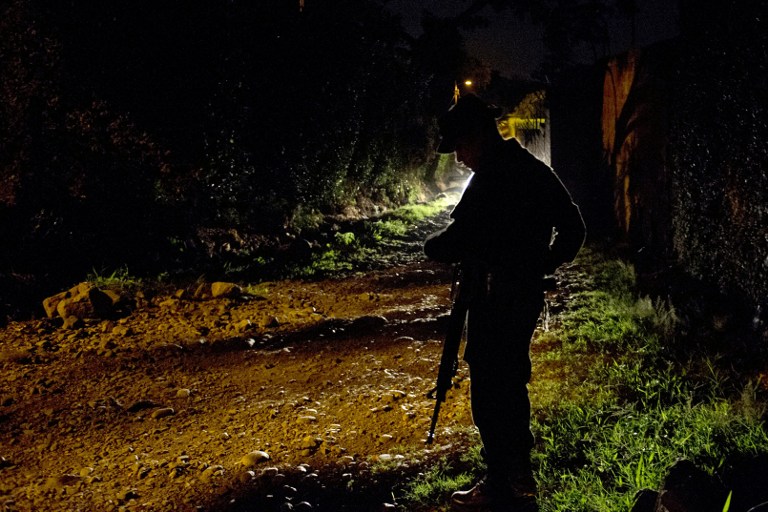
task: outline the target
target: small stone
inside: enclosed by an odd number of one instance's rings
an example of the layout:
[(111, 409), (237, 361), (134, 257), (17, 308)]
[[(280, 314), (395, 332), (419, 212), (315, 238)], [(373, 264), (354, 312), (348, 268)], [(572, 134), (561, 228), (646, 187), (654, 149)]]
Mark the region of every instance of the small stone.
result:
[(79, 329), (84, 327), (84, 321), (76, 316), (72, 315), (65, 317), (62, 326), (62, 328), (69, 330), (75, 329)]
[(243, 466), (250, 467), (254, 466), (262, 462), (269, 460), (271, 458), (267, 452), (259, 450), (255, 450), (247, 454), (241, 458), (240, 462)]
[(219, 465), (208, 466), (202, 473), (200, 478), (202, 482), (209, 482), (215, 477), (220, 476), (224, 474), (224, 470), (223, 466)]
[(280, 470), (276, 467), (269, 467), (262, 470), (261, 475), (265, 477), (272, 478), (278, 475), (279, 471)]
[(250, 470), (243, 472), (239, 477), (240, 482), (243, 483), (248, 483), (255, 478), (255, 472), (251, 470)]
[(176, 395), (177, 398), (189, 398), (191, 394), (191, 390), (189, 389), (184, 388), (177, 390)]
[(407, 397), (407, 393), (403, 391), (395, 389), (391, 389), (383, 396), (384, 400), (388, 402), (392, 402), (400, 400)]
[(136, 489), (128, 489), (119, 492), (116, 496), (117, 500), (121, 502), (128, 501), (132, 499), (138, 499), (139, 495)]
[(171, 407), (166, 407), (155, 410), (150, 416), (154, 419), (159, 419), (175, 415), (175, 410)]

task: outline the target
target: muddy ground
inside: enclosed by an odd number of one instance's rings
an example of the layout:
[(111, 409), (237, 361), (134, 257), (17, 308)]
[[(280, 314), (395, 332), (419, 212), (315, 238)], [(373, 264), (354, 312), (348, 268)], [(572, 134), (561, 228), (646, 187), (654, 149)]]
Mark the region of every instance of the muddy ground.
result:
[(237, 298), (194, 300), (173, 292), (140, 298), (138, 306), (120, 319), (90, 321), (82, 328), (63, 329), (58, 321), (42, 319), (11, 323), (0, 331), (0, 507), (7, 511), (144, 510), (170, 511), (299, 510), (358, 511), (395, 509), (403, 484), (444, 457), (456, 457), (475, 440), (468, 404), (468, 378), (464, 364), (439, 418), (435, 444), (424, 445), (434, 405), (425, 395), (434, 385), (449, 307), (451, 268), (425, 261), (411, 243), (411, 256), (378, 269), (315, 282), (281, 281), (260, 284), (256, 291)]

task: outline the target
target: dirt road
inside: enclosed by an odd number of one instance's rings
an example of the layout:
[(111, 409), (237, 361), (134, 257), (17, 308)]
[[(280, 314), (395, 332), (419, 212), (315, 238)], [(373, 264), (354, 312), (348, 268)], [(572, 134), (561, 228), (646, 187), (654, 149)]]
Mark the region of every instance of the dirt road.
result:
[[(450, 269), (419, 261), (404, 266), (321, 282), (282, 281), (261, 285), (258, 294), (238, 299), (186, 300), (173, 294), (145, 298), (131, 314), (116, 321), (93, 321), (81, 329), (65, 330), (49, 320), (10, 323), (0, 333), (0, 502), (5, 510), (376, 510), (393, 501), (386, 479), (400, 479), (466, 440), (471, 422), (467, 401), (467, 387), (462, 367), (456, 389), (441, 414), (436, 444), (426, 450), (424, 441), (434, 403), (424, 397), (434, 382), (448, 306)], [(382, 467), (397, 468), (394, 472), (378, 472)]]

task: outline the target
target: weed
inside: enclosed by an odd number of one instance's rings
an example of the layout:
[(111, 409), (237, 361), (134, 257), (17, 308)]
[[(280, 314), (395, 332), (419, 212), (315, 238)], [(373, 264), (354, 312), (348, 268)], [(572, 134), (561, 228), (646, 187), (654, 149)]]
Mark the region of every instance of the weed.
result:
[(140, 288), (142, 284), (142, 279), (130, 275), (127, 267), (121, 267), (107, 275), (103, 269), (101, 273), (93, 269), (86, 277), (86, 281), (98, 287), (130, 290)]
[(443, 501), (453, 492), (471, 485), (477, 476), (471, 472), (463, 471), (457, 473), (445, 457), (411, 482), (410, 481), (402, 498), (403, 502), (409, 504), (409, 509), (417, 509), (426, 505)]

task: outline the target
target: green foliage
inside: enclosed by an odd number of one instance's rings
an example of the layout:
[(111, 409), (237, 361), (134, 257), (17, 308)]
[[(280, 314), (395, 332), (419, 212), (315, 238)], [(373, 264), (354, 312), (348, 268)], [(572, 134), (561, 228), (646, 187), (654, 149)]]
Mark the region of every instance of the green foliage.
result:
[(416, 478), (408, 482), (403, 491), (402, 500), (407, 506), (409, 510), (417, 510), (421, 508), (429, 508), (430, 504), (444, 501), (455, 491), (467, 488), (476, 481), (480, 472), (484, 467), (478, 443), (477, 443), (460, 458), (457, 465), (465, 469), (458, 469), (444, 457), (430, 466), (428, 470), (421, 474)]
[[(571, 364), (582, 367), (587, 376), (580, 385), (589, 389), (598, 386), (601, 393), (581, 393), (570, 399), (552, 403), (536, 411), (533, 425), (538, 441), (535, 456), (538, 463), (542, 511), (630, 510), (636, 492), (644, 488), (658, 488), (668, 468), (678, 459), (687, 458), (710, 472), (716, 471), (728, 455), (768, 453), (768, 438), (763, 425), (766, 403), (752, 383), (743, 383), (740, 389), (719, 371), (715, 362), (692, 358), (683, 362), (669, 357), (666, 344), (671, 342), (676, 322), (674, 308), (661, 301), (635, 297), (632, 269), (623, 262), (599, 259), (587, 250), (584, 255), (595, 270), (592, 282), (570, 305), (555, 335), (564, 339), (563, 350), (579, 349), (569, 357)], [(593, 358), (594, 351), (606, 353), (603, 357)]]
[(104, 271), (98, 272), (94, 269), (86, 277), (86, 281), (96, 286), (106, 288), (126, 290), (133, 290), (140, 289), (143, 284), (143, 280), (130, 274), (127, 267), (121, 267), (106, 275)]
[(404, 205), (390, 212), (389, 216), (399, 219), (405, 222), (417, 222), (423, 219), (436, 216), (447, 208), (452, 204), (451, 200), (445, 197), (442, 197), (436, 200), (428, 202), (412, 203)]
[(337, 245), (344, 247), (350, 247), (356, 244), (357, 238), (354, 232), (336, 232), (334, 235), (334, 239)]
[(573, 294), (571, 308), (562, 315), (563, 333), (566, 347), (573, 350), (584, 350), (613, 352), (630, 349), (634, 351), (657, 351), (663, 341), (671, 341), (677, 321), (674, 307), (666, 302), (648, 297), (638, 297), (635, 291), (635, 271), (633, 266), (621, 260), (600, 260), (587, 251), (582, 258), (593, 258), (589, 265), (594, 268), (588, 289)]
[(426, 218), (433, 217), (446, 210), (450, 205), (450, 201), (446, 198), (440, 198), (434, 201), (405, 204), (382, 215), (380, 219), (372, 223), (368, 231), (368, 236), (377, 242), (383, 239), (404, 237), (412, 229), (414, 224), (418, 223)]

